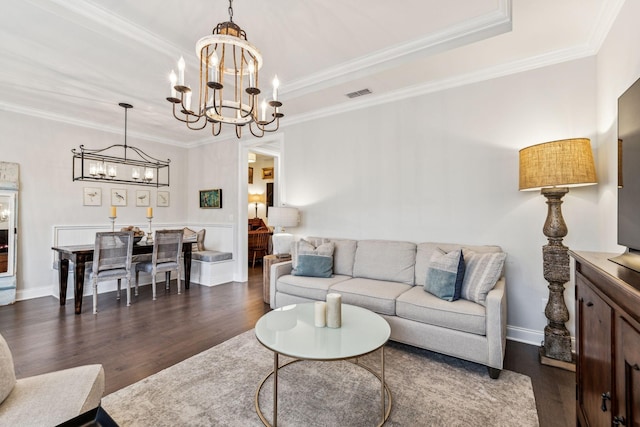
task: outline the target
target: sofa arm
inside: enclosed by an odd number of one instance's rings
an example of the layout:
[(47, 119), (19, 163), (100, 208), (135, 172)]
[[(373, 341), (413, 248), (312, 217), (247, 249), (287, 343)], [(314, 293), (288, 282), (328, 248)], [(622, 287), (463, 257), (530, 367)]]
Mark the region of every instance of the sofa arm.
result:
[(488, 342), (488, 366), (497, 369), (502, 369), (506, 345), (506, 328), (507, 306), (506, 281), (503, 276), (488, 294), (486, 300), (486, 334)]
[(292, 268), (292, 261), (286, 261), (280, 263), (272, 264), (270, 274), (270, 295), (270, 305), (272, 309), (276, 309), (275, 302), (276, 284), (278, 279), (282, 276), (286, 275), (291, 274)]

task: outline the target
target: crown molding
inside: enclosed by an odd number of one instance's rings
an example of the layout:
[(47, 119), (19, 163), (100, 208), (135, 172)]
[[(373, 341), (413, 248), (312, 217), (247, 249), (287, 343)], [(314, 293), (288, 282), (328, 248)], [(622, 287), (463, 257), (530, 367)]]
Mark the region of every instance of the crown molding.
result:
[(293, 98), (298, 97), (353, 80), (378, 73), (390, 68), (398, 66), (413, 60), (482, 40), (500, 34), (511, 31), (512, 27), (512, 0), (498, 0), (497, 8), (491, 12), (449, 27), (442, 31), (431, 34), (425, 37), (377, 51), (288, 83), (282, 86), (281, 91), (282, 97)]
[(580, 46), (560, 50), (483, 69), (479, 71), (411, 86), (384, 94), (368, 96), (359, 100), (351, 100), (340, 104), (303, 114), (290, 116), (280, 126), (285, 127), (352, 111), (432, 93), (463, 86), (509, 75), (595, 55), (593, 47), (585, 44)]
[[(87, 0), (26, 0), (31, 4), (41, 9), (56, 15), (77, 25), (87, 28), (108, 38), (113, 38), (113, 34), (116, 33), (152, 49), (164, 55), (174, 58), (184, 55), (183, 50), (146, 29)], [(72, 13), (62, 13), (63, 9)]]
[[(64, 115), (57, 114), (47, 110), (42, 110), (18, 105), (8, 104), (0, 100), (0, 110), (4, 110), (10, 112), (44, 119), (98, 131), (122, 135), (123, 131), (123, 127), (113, 127), (94, 122), (80, 120)], [(176, 143), (174, 140), (152, 136), (145, 133), (127, 131), (127, 136), (136, 138), (142, 140), (180, 147), (184, 148), (185, 144)]]

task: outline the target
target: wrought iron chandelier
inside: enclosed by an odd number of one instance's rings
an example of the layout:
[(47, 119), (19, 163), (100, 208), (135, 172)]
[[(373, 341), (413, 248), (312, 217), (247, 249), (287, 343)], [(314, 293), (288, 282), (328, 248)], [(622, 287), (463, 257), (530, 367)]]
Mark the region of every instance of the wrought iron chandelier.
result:
[[(125, 109), (125, 121), (124, 144), (115, 144), (102, 149), (90, 149), (81, 144), (78, 150), (72, 148), (73, 158), (73, 181), (79, 181), (114, 182), (127, 184), (158, 187), (169, 186), (169, 158), (165, 161), (154, 158), (138, 148), (127, 145), (127, 110), (134, 107), (130, 104), (120, 103), (118, 104)], [(124, 148), (123, 157), (111, 153), (119, 148)]]
[(210, 123), (213, 136), (220, 135), (223, 123), (234, 125), (237, 138), (241, 138), (242, 128), (247, 125), (254, 136), (263, 137), (265, 133), (277, 131), (279, 127), (279, 119), (284, 116), (278, 109), (283, 105), (278, 99), (278, 90), (279, 82), (276, 75), (273, 81), (273, 90), (271, 96), (264, 95), (260, 98), (259, 79), (258, 75), (263, 62), (262, 57), (257, 48), (248, 42), (245, 31), (233, 22), (232, 0), (229, 0), (229, 21), (220, 23), (214, 28), (212, 34), (201, 38), (196, 44), (196, 53), (200, 61), (198, 99), (192, 99), (193, 92), (190, 86), (185, 83), (185, 62), (182, 56), (178, 62), (178, 75), (172, 70), (170, 75), (171, 87), (171, 96), (166, 99), (173, 104), (173, 114), (176, 119), (186, 124), (189, 129), (202, 130)]

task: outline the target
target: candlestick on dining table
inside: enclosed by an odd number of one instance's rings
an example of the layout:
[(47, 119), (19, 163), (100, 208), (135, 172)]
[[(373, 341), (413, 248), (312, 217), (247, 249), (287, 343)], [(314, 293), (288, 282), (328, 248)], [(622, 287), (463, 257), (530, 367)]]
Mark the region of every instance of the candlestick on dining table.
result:
[(152, 208), (148, 208), (148, 214), (147, 218), (149, 223), (149, 230), (147, 234), (146, 242), (149, 244), (149, 243), (153, 243), (153, 237), (151, 225), (152, 223), (152, 216), (149, 216), (149, 209), (151, 209)]
[(327, 327), (332, 328), (341, 328), (341, 295), (336, 293), (329, 293), (326, 297)]
[(110, 214), (109, 218), (111, 222), (111, 226), (112, 230), (110, 231), (114, 232), (115, 228), (115, 220), (117, 217), (116, 212), (116, 208), (115, 206), (111, 206), (110, 209)]

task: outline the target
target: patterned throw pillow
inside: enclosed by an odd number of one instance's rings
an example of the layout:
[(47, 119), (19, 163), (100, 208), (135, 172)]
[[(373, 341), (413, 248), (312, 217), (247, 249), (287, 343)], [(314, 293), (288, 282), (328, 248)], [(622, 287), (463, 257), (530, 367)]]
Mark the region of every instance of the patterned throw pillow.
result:
[(325, 242), (316, 247), (311, 243), (303, 239), (292, 244), (292, 275), (300, 276), (319, 277), (331, 277), (333, 273), (333, 254), (335, 246), (333, 242)]
[(506, 257), (506, 253), (502, 252), (492, 252), (480, 253), (464, 248), (463, 251), (466, 267), (466, 271), (462, 286), (462, 298), (484, 305), (485, 305), (488, 292), (494, 287), (501, 274)]
[(186, 239), (196, 237), (196, 243), (192, 243), (192, 251), (204, 251), (204, 240), (206, 229), (202, 229), (197, 232), (187, 227), (183, 228), (183, 239)]
[(462, 285), (465, 272), (465, 261), (461, 250), (457, 250), (447, 253), (438, 247), (431, 258), (426, 281), (424, 286), (424, 290), (446, 301), (454, 301), (460, 298)]

